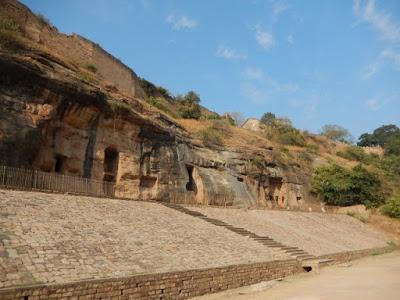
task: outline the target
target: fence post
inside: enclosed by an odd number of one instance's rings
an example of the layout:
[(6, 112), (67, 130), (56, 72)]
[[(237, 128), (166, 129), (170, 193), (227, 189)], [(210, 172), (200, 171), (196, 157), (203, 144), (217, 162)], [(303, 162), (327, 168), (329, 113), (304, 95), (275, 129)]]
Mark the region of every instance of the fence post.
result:
[(33, 187), (31, 188), (36, 189), (37, 181), (37, 170), (34, 170), (33, 175)]
[(5, 176), (6, 172), (6, 166), (4, 166), (2, 167), (3, 171), (2, 174), (3, 172), (2, 179), (2, 184), (4, 187), (5, 183), (5, 178), (6, 174)]

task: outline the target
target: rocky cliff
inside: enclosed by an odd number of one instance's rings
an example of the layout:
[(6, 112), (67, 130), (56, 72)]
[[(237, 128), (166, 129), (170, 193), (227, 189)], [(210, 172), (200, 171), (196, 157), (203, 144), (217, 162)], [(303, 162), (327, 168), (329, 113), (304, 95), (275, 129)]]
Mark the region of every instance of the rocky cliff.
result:
[[(0, 44), (0, 159), (2, 164), (115, 182), (116, 196), (126, 198), (212, 205), (240, 206), (301, 207), (304, 203), (306, 174), (275, 161), (272, 148), (257, 154), (240, 151), (207, 148), (194, 142), (189, 133), (178, 123), (143, 101), (145, 95), (134, 72), (93, 43), (77, 35), (65, 36), (39, 18), (23, 5), (12, 0), (1, 0), (0, 18), (5, 22), (15, 22), (18, 26), (18, 50)], [(96, 70), (90, 70), (87, 64), (95, 64)]]

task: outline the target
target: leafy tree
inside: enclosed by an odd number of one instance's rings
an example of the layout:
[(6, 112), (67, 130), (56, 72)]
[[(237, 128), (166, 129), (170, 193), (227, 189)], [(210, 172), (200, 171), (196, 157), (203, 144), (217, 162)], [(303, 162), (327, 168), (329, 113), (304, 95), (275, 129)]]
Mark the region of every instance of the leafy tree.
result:
[(366, 133), (362, 134), (359, 138), (357, 145), (362, 146), (378, 146), (385, 147), (386, 143), (394, 136), (398, 135), (400, 133), (400, 129), (395, 125), (391, 124), (387, 125), (384, 125), (374, 130), (372, 134)]
[(379, 145), (383, 147), (384, 147), (387, 142), (395, 135), (400, 133), (400, 129), (395, 125), (391, 124), (389, 125), (385, 125), (378, 128), (374, 130), (373, 134), (377, 140), (378, 144)]
[(369, 206), (376, 205), (382, 201), (382, 196), (380, 192), (380, 181), (378, 177), (361, 166), (357, 166), (350, 170), (348, 170), (337, 165), (333, 165), (329, 166), (323, 166), (315, 169), (312, 178), (312, 192), (319, 196), (324, 201), (328, 204), (333, 205), (347, 206), (357, 204), (363, 204)]
[(359, 137), (359, 142), (358, 140), (357, 145), (362, 147), (371, 146), (378, 146), (378, 142), (376, 138), (373, 134), (365, 133)]
[(395, 218), (400, 218), (400, 192), (396, 192), (398, 193), (394, 193), (380, 209), (382, 213), (390, 217)]
[(199, 119), (201, 116), (201, 110), (199, 104), (195, 102), (189, 101), (184, 101), (180, 103), (180, 105), (179, 110), (182, 117), (182, 118), (189, 119)]
[(180, 102), (180, 105), (179, 110), (181, 114), (182, 118), (191, 119), (199, 119), (201, 116), (201, 109), (199, 104), (200, 100), (200, 98), (198, 94), (193, 91), (189, 91), (182, 99)]
[(385, 145), (384, 144), (385, 155), (400, 155), (400, 132), (396, 132), (398, 133), (393, 134), (387, 141)]
[(197, 93), (193, 91), (189, 91), (184, 97), (184, 100), (187, 101), (191, 102), (200, 103), (200, 97)]
[(328, 124), (323, 126), (321, 130), (321, 134), (331, 139), (331, 140), (343, 142), (351, 142), (352, 138), (352, 137), (349, 131), (343, 127), (339, 125), (336, 125)]
[(265, 124), (266, 125), (270, 126), (274, 126), (276, 121), (276, 115), (274, 113), (268, 112), (266, 114), (265, 112), (261, 118), (261, 122)]

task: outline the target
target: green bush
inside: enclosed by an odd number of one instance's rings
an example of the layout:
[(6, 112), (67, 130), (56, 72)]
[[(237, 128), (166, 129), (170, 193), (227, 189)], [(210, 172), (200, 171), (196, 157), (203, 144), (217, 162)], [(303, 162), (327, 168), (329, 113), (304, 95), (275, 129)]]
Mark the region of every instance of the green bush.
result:
[(96, 73), (98, 69), (96, 65), (93, 63), (89, 62), (87, 63), (86, 64), (86, 69), (87, 69), (93, 73)]
[(146, 101), (147, 102), (153, 106), (159, 109), (169, 115), (175, 118), (177, 115), (168, 108), (166, 104), (166, 100), (162, 99), (163, 98), (154, 97), (150, 96)]
[(4, 19), (0, 19), (0, 43), (1, 47), (10, 50), (14, 50), (14, 51), (18, 50), (23, 49), (24, 45), (22, 38), (22, 31), (19, 24), (14, 21), (15, 20)]
[(336, 153), (336, 155), (344, 158), (350, 160), (358, 161), (366, 164), (370, 164), (374, 162), (379, 161), (379, 156), (375, 154), (371, 154), (365, 153), (365, 152), (362, 148), (355, 146), (350, 146), (343, 152), (340, 151)]
[(179, 111), (183, 119), (199, 119), (201, 116), (201, 112), (200, 105), (197, 103), (193, 101), (189, 101), (183, 100), (185, 101), (180, 102), (179, 107)]
[(397, 192), (391, 196), (381, 208), (380, 211), (384, 214), (390, 217), (395, 218), (400, 218), (400, 192)]
[(330, 205), (348, 206), (358, 204), (363, 204), (367, 206), (374, 206), (380, 203), (383, 198), (380, 189), (380, 180), (375, 174), (371, 173), (366, 169), (359, 165), (350, 170), (345, 169), (337, 165), (333, 165), (329, 166), (323, 166), (314, 170), (311, 183), (312, 191), (315, 194), (323, 201)]
[(287, 145), (293, 145), (302, 147), (306, 145), (306, 142), (303, 136), (300, 131), (294, 128), (289, 129), (291, 130), (283, 130), (279, 131), (279, 135), (277, 137), (277, 141), (282, 144)]
[(394, 178), (399, 177), (400, 177), (400, 156), (392, 155), (388, 155), (383, 158), (380, 162), (380, 163), (379, 167), (383, 170), (386, 176)]

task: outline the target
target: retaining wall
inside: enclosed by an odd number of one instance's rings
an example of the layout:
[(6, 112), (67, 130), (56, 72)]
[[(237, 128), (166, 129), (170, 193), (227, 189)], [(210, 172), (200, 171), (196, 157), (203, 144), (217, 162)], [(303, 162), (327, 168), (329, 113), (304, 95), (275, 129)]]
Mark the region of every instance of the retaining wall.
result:
[[(274, 261), (263, 263), (259, 263), (189, 271), (142, 275), (124, 278), (88, 281), (65, 284), (37, 286), (10, 288), (0, 290), (0, 299), (5, 300), (18, 299), (29, 300), (52, 299), (165, 299), (186, 299), (192, 297), (253, 284), (263, 281), (271, 280), (303, 272), (302, 263), (297, 260), (287, 260), (283, 261)], [(334, 259), (336, 264), (369, 255), (377, 251), (387, 251), (387, 248), (371, 249), (331, 254), (322, 257)]]

